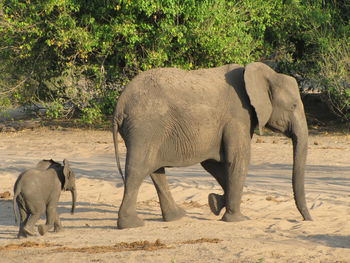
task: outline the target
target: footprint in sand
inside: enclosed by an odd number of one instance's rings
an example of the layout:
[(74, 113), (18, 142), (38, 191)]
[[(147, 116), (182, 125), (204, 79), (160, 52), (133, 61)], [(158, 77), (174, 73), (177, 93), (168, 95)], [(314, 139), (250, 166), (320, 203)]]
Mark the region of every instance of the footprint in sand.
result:
[(285, 231), (294, 230), (300, 228), (301, 226), (300, 222), (299, 222), (295, 220), (281, 220), (280, 222), (273, 224), (269, 225), (266, 229), (265, 231), (269, 233), (274, 233), (278, 231)]
[(312, 207), (311, 205), (310, 209), (313, 210), (322, 206), (323, 204), (323, 202), (318, 200), (314, 201), (316, 202), (313, 202)]

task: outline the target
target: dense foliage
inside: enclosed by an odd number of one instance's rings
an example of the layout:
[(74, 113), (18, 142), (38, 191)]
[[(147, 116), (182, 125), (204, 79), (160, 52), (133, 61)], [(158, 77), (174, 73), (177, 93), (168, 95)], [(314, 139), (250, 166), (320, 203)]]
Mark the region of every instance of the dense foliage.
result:
[(297, 76), (301, 80), (312, 80), (311, 88), (316, 88), (324, 92), (333, 110), (344, 120), (350, 120), (350, 52), (349, 48), (350, 34), (350, 3), (346, 0), (244, 0), (88, 0), (1, 0), (0, 5), (0, 107), (13, 104), (39, 103), (48, 108), (47, 117), (54, 118), (69, 116), (78, 112), (84, 122), (90, 123), (112, 113), (115, 101), (122, 87), (138, 72), (156, 67), (172, 66), (188, 69), (217, 66), (227, 63), (236, 63), (245, 64), (253, 61), (268, 60), (280, 71)]

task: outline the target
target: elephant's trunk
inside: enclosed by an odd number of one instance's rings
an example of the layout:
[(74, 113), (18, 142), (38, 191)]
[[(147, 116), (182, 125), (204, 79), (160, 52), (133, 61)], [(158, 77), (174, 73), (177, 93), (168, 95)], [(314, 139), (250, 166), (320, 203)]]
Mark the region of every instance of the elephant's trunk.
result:
[(74, 212), (76, 204), (77, 193), (75, 188), (71, 190), (72, 200), (72, 205), (71, 214), (74, 214)]
[(301, 214), (305, 220), (312, 220), (307, 207), (306, 203), (304, 185), (304, 176), (308, 146), (308, 132), (306, 120), (304, 112), (302, 113), (302, 117), (293, 123), (292, 128), (292, 134), (291, 134), (293, 145), (293, 171), (292, 180), (294, 196), (295, 202), (298, 209)]

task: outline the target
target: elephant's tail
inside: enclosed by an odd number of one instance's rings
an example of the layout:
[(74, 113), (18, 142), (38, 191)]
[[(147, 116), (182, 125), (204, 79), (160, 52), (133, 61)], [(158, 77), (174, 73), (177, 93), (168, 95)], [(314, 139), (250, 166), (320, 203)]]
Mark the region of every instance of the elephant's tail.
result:
[(114, 145), (116, 160), (117, 166), (119, 173), (121, 176), (123, 180), (123, 181), (125, 185), (125, 180), (121, 167), (119, 155), (118, 146), (118, 124), (116, 116), (116, 113), (115, 116), (113, 119), (113, 135)]
[(16, 208), (17, 208), (17, 201), (16, 203), (17, 198), (20, 193), (21, 189), (20, 191), (20, 185), (17, 180), (17, 182), (15, 184), (14, 188), (13, 205), (13, 211), (15, 218), (15, 223), (18, 224), (18, 212)]

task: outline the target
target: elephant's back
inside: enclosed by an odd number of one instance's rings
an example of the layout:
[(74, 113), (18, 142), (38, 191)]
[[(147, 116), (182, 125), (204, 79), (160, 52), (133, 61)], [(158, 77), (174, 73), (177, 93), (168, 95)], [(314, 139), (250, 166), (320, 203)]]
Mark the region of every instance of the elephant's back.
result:
[(57, 177), (53, 172), (49, 170), (30, 169), (28, 170), (22, 174), (21, 181), (21, 192), (26, 195), (32, 195), (34, 191), (35, 192), (38, 192), (45, 191), (49, 192), (51, 188), (55, 185), (57, 185)]
[(139, 116), (152, 113), (153, 115), (156, 109), (158, 115), (166, 114), (170, 108), (175, 109), (188, 109), (207, 107), (211, 108), (215, 107), (216, 110), (225, 104), (225, 100), (229, 100), (234, 93), (230, 83), (227, 77), (227, 73), (237, 70), (244, 70), (240, 65), (230, 64), (221, 67), (188, 71), (175, 68), (162, 68), (154, 69), (140, 73), (128, 84), (118, 100), (117, 107), (117, 113), (120, 117), (134, 115)]
[(134, 78), (127, 86), (125, 92), (135, 97), (149, 95), (155, 97), (163, 95), (182, 96), (182, 95), (197, 96), (201, 94), (222, 93), (223, 89), (227, 88), (230, 84), (227, 80), (226, 74), (232, 70), (243, 69), (240, 65), (234, 64), (231, 64), (220, 67), (201, 69), (188, 71), (176, 68), (161, 68), (149, 70), (141, 73)]

